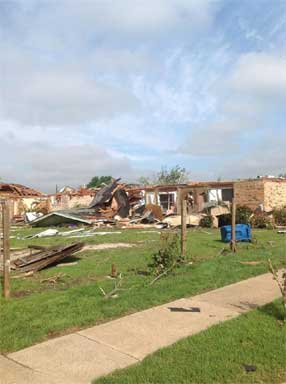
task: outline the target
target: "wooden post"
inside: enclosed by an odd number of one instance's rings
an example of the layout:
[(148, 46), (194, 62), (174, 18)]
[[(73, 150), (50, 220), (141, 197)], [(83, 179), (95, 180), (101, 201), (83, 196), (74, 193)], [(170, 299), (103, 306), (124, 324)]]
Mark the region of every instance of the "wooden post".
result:
[(187, 216), (186, 209), (186, 195), (185, 193), (181, 193), (181, 255), (182, 259), (185, 259), (186, 257), (186, 239), (187, 241), (186, 232), (186, 214)]
[(236, 252), (237, 248), (236, 250), (236, 203), (234, 197), (232, 200), (232, 220), (231, 243), (230, 242), (231, 250), (234, 252)]
[(1, 201), (2, 211), (2, 218), (3, 240), (3, 294), (4, 298), (6, 298), (10, 297), (10, 221), (9, 208), (8, 201)]
[(116, 278), (118, 274), (117, 275), (117, 270), (115, 264), (112, 264), (111, 269), (111, 276), (112, 278)]
[(159, 192), (158, 188), (155, 188), (154, 192), (155, 198), (155, 205), (160, 205), (159, 202)]
[(175, 204), (176, 208), (176, 212), (178, 215), (181, 211), (181, 188), (177, 188), (177, 192)]

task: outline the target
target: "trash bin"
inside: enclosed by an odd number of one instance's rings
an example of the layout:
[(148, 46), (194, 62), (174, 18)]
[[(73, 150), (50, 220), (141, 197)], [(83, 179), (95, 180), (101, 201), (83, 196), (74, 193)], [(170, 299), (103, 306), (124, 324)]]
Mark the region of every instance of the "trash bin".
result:
[[(250, 242), (252, 234), (251, 233), (251, 226), (248, 224), (236, 224), (235, 229), (236, 237), (236, 241), (246, 241)], [(230, 242), (231, 240), (232, 225), (228, 225), (226, 226), (221, 227), (221, 240), (224, 242)]]

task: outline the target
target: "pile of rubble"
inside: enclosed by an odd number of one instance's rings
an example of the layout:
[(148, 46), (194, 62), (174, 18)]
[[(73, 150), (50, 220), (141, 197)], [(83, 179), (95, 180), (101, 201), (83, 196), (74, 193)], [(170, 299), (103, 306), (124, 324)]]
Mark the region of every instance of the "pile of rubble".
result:
[[(175, 213), (163, 214), (161, 206), (153, 204), (146, 204), (144, 197), (140, 191), (127, 188), (125, 184), (120, 183), (120, 179), (111, 181), (111, 183), (96, 191), (94, 196), (88, 207), (52, 211), (31, 221), (30, 224), (35, 227), (50, 227), (60, 225), (91, 225), (95, 227), (111, 227), (115, 225), (124, 228), (144, 228), (148, 226), (155, 226), (159, 228), (179, 227), (181, 223), (181, 216)], [(203, 217), (207, 216), (211, 216), (215, 225), (218, 226), (217, 217), (221, 215), (230, 213), (230, 209), (229, 205), (218, 205), (213, 203), (199, 213), (191, 213), (187, 215), (186, 222), (188, 226), (199, 226)]]
[(124, 226), (137, 223), (147, 224), (159, 222), (163, 219), (161, 207), (150, 204), (145, 206), (144, 202), (140, 193), (131, 191), (126, 191), (124, 184), (119, 183), (120, 179), (117, 179), (97, 191), (93, 199), (87, 208), (80, 208), (65, 210), (54, 211), (33, 220), (30, 224), (35, 227), (43, 227), (59, 225), (72, 224), (76, 225), (81, 224), (99, 226), (112, 226), (116, 224)]

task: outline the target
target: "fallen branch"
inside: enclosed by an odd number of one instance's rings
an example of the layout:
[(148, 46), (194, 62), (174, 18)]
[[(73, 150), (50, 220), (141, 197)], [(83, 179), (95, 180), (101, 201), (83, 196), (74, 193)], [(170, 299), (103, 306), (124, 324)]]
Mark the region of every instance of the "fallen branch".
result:
[(151, 281), (149, 285), (151, 286), (152, 285), (162, 277), (167, 275), (177, 264), (178, 263), (174, 263), (170, 268), (166, 270)]
[(56, 275), (55, 276), (40, 280), (40, 283), (50, 283), (55, 284), (61, 279), (66, 276), (65, 274), (61, 273), (60, 273)]
[(268, 261), (269, 269), (273, 276), (273, 279), (276, 280), (276, 281), (281, 292), (284, 303), (284, 307), (286, 311), (286, 272), (283, 272), (281, 282), (278, 275), (278, 273), (274, 268), (270, 259), (268, 259)]
[(108, 293), (106, 293), (102, 287), (99, 287), (99, 288), (103, 295), (105, 299), (114, 298), (118, 297), (117, 296), (117, 292), (124, 290), (121, 288), (122, 282), (122, 277), (121, 272), (118, 276), (118, 277), (114, 283), (114, 288)]

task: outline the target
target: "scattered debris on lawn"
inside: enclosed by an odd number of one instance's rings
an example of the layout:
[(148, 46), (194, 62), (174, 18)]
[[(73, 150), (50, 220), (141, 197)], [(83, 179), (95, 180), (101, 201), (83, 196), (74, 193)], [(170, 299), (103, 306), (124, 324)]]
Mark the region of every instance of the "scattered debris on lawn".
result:
[(101, 236), (119, 234), (123, 233), (121, 231), (99, 232), (96, 231), (96, 229), (86, 230), (83, 228), (62, 232), (58, 231), (57, 229), (51, 228), (49, 229), (48, 229), (33, 235), (29, 235), (22, 237), (18, 237), (19, 241), (20, 239), (22, 240), (38, 238), (50, 237), (57, 236), (73, 238), (81, 238), (86, 237)]
[(37, 238), (50, 237), (55, 236), (59, 234), (59, 231), (55, 229), (50, 228), (50, 229), (45, 230), (39, 233), (32, 235), (28, 235), (22, 238), (23, 239), (32, 239)]
[(11, 269), (22, 272), (27, 272), (31, 271), (35, 272), (45, 268), (51, 264), (55, 264), (67, 257), (82, 249), (85, 243), (76, 243), (71, 245), (60, 245), (51, 247), (47, 247), (43, 250), (33, 253), (28, 256), (23, 257), (15, 260), (11, 263)]
[(63, 273), (59, 273), (54, 276), (48, 278), (42, 279), (41, 278), (40, 283), (43, 283), (56, 284), (66, 276), (67, 275)]
[(257, 367), (253, 365), (246, 364), (242, 364), (242, 366), (245, 370), (247, 373), (254, 372), (257, 370)]
[[(164, 223), (168, 225), (168, 227), (177, 227), (181, 226), (181, 215), (170, 215), (168, 216), (162, 220), (162, 223)], [(201, 219), (204, 215), (202, 214), (190, 214), (192, 215), (187, 215), (186, 220), (187, 227), (188, 226), (199, 226)]]
[(182, 308), (184, 307), (168, 307), (168, 309), (172, 312), (190, 312), (197, 313), (201, 312), (201, 309), (198, 307)]
[(12, 279), (25, 278), (30, 277), (34, 275), (34, 271), (28, 271), (30, 272), (22, 273), (19, 275), (12, 275), (11, 277)]
[(61, 263), (57, 264), (57, 267), (63, 267), (77, 265), (78, 263), (76, 260), (75, 262)]
[(152, 285), (157, 281), (164, 276), (167, 276), (168, 273), (172, 271), (175, 267), (177, 263), (175, 262), (174, 262), (171, 267), (167, 269), (163, 272), (157, 276), (151, 281), (149, 285), (151, 286)]

